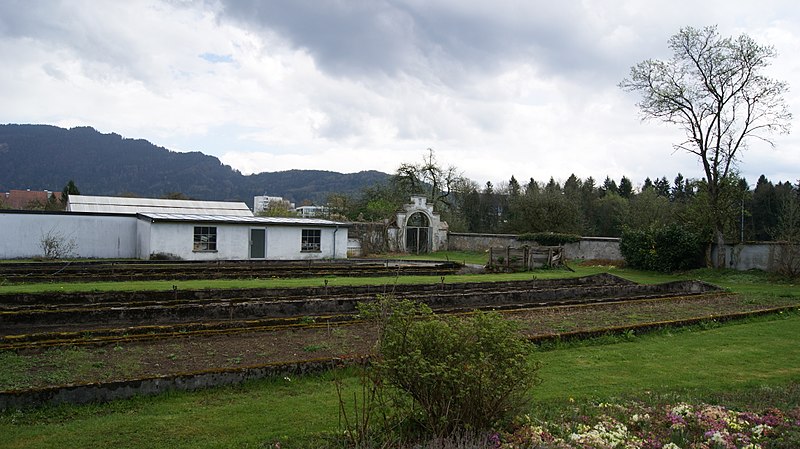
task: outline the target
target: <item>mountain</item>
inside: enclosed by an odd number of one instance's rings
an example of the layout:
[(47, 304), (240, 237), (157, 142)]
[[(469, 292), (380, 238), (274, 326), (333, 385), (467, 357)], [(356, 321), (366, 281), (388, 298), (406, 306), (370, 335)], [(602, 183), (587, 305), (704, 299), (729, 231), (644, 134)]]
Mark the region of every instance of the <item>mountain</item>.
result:
[(267, 172), (245, 176), (213, 157), (198, 152), (180, 153), (154, 145), (145, 140), (124, 138), (117, 134), (103, 134), (89, 127), (67, 129), (46, 125), (0, 125), (0, 192), (15, 189), (48, 190), (60, 190), (72, 179), (84, 195), (118, 195), (133, 194), (144, 197), (160, 197), (170, 193), (180, 192), (189, 197), (204, 200), (240, 200), (252, 205), (254, 195), (281, 196), (300, 205), (305, 200), (317, 203), (324, 202), (330, 193), (356, 193), (364, 187), (385, 181), (390, 175), (376, 171), (367, 171), (351, 174), (314, 170), (293, 170), (281, 172)]

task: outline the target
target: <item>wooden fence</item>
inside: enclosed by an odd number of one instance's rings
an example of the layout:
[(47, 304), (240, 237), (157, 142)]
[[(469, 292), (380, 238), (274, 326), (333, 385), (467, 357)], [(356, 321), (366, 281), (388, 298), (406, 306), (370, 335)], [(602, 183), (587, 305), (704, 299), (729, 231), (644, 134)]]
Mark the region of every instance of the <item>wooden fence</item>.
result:
[(506, 246), (508, 247), (489, 247), (489, 268), (507, 271), (524, 271), (536, 268), (560, 266), (564, 261), (564, 249), (560, 246), (538, 246), (532, 247), (528, 246), (516, 247)]

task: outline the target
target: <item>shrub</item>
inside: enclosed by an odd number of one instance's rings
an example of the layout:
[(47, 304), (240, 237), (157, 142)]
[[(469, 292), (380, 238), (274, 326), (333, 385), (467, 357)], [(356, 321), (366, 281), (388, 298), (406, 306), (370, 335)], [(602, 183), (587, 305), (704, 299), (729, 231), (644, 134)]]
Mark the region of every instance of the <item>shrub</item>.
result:
[(577, 235), (560, 233), (544, 232), (539, 233), (530, 233), (522, 234), (517, 237), (517, 240), (522, 241), (532, 241), (544, 246), (557, 246), (569, 243), (574, 243), (580, 241), (581, 237)]
[(671, 272), (695, 268), (702, 266), (703, 256), (703, 242), (698, 234), (687, 228), (677, 224), (670, 224), (662, 226), (636, 230), (628, 228), (624, 229), (620, 243), (620, 250), (628, 266), (641, 269), (665, 272)]
[(385, 299), (373, 305), (371, 314), (382, 318), (377, 367), (383, 381), (403, 392), (421, 413), (414, 417), (427, 433), (437, 436), (446, 436), (469, 429), (486, 429), (521, 412), (530, 400), (530, 388), (538, 383), (537, 373), (538, 365), (530, 360), (530, 345), (519, 333), (516, 323), (506, 320), (498, 313), (477, 312), (467, 317), (435, 316), (427, 306), (393, 299)]
[(49, 231), (41, 235), (39, 245), (42, 250), (44, 259), (58, 259), (67, 258), (73, 256), (77, 248), (77, 244), (73, 238), (68, 238), (63, 232), (52, 229)]
[(183, 260), (180, 256), (170, 253), (160, 252), (154, 252), (150, 254), (149, 260), (164, 261)]

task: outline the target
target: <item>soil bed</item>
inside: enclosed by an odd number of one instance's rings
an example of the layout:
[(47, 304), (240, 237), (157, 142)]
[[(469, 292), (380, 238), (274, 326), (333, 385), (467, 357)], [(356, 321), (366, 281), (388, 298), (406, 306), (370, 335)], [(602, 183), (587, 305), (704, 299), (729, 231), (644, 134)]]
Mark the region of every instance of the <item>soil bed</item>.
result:
[[(372, 324), (355, 323), (199, 337), (178, 337), (166, 340), (145, 341), (111, 345), (0, 352), (0, 391), (138, 378), (189, 373), (218, 368), (232, 368), (345, 356), (368, 354), (374, 346), (376, 334)], [(566, 332), (601, 330), (607, 328), (665, 321), (708, 317), (797, 305), (797, 299), (766, 295), (755, 299), (751, 296), (724, 295), (718, 296), (685, 297), (587, 306), (568, 306), (505, 312), (508, 317), (522, 322), (524, 332), (531, 336), (556, 334)]]

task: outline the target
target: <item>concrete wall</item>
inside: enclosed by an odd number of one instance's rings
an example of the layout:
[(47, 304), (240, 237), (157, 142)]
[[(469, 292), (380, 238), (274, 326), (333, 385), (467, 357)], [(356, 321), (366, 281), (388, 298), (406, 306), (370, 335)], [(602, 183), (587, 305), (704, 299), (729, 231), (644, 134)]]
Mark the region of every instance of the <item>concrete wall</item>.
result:
[(75, 241), (74, 257), (89, 258), (137, 258), (137, 220), (134, 216), (114, 215), (95, 215), (71, 213), (0, 212), (0, 259), (6, 259), (39, 257), (44, 254), (40, 244), (43, 237), (49, 233), (59, 234), (66, 241)]
[[(619, 247), (619, 238), (593, 237), (584, 237), (578, 242), (564, 245), (566, 257), (570, 259), (598, 259), (618, 261), (623, 260)], [(517, 235), (507, 234), (449, 233), (448, 249), (456, 251), (485, 251), (492, 247), (520, 247), (530, 242), (517, 241)]]
[[(727, 268), (729, 268), (741, 271), (755, 269), (767, 271), (777, 271), (782, 254), (790, 248), (788, 244), (776, 242), (759, 242), (734, 245), (725, 245), (723, 248)], [(716, 260), (718, 252), (718, 245), (712, 246), (712, 260)]]

